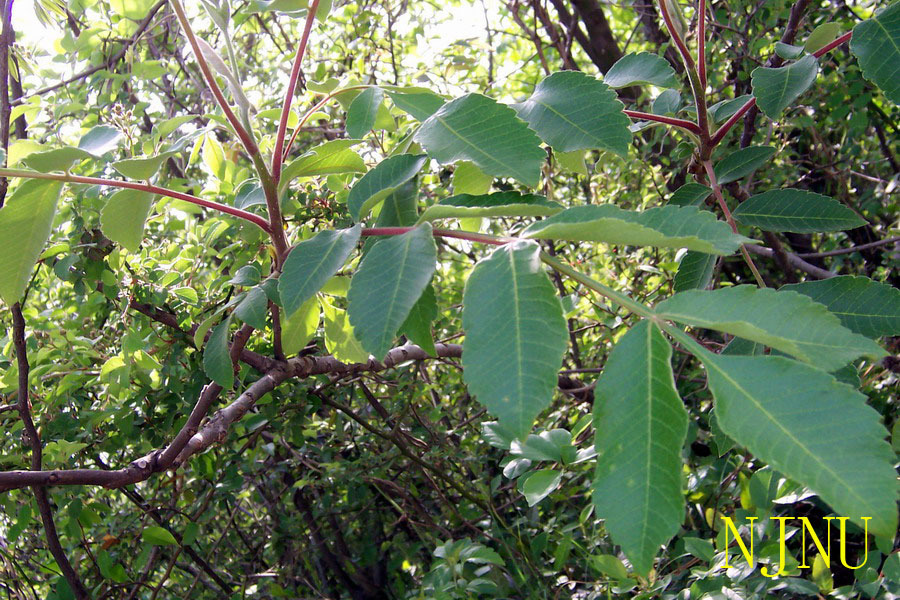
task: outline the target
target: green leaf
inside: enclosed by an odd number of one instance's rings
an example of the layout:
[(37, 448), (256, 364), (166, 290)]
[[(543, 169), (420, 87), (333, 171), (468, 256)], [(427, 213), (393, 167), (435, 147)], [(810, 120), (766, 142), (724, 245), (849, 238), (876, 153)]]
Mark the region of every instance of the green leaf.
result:
[[(671, 89), (667, 89), (660, 93), (653, 101), (651, 108), (652, 113), (658, 115), (675, 115), (682, 104), (682, 99), (680, 94), (677, 90)], [(712, 106), (709, 111), (712, 112)]]
[(750, 146), (736, 151), (717, 163), (714, 169), (717, 181), (721, 185), (736, 181), (748, 175), (767, 162), (776, 153), (776, 148), (769, 146)]
[(169, 545), (177, 545), (177, 542), (173, 535), (167, 530), (158, 526), (151, 526), (143, 529), (142, 534), (142, 539), (147, 543), (158, 546)]
[(106, 236), (131, 252), (138, 252), (142, 241), (145, 222), (153, 205), (154, 195), (140, 190), (122, 189), (111, 195), (102, 209), (100, 219), (102, 230)]
[(900, 3), (895, 2), (884, 8), (873, 17), (856, 25), (850, 42), (851, 52), (857, 57), (864, 77), (882, 89), (886, 97), (895, 104), (900, 104), (900, 78), (897, 73), (897, 66), (900, 62)]
[(579, 71), (561, 71), (550, 75), (540, 82), (529, 99), (513, 106), (519, 115), (541, 138), (556, 151), (565, 152), (576, 150), (601, 149), (610, 151), (622, 157), (626, 157), (631, 142), (630, 119), (623, 113), (624, 105), (613, 90), (606, 83)]
[(712, 189), (707, 186), (698, 183), (690, 182), (683, 185), (673, 192), (669, 199), (668, 204), (678, 206), (700, 206), (712, 192)]
[(893, 452), (884, 440), (886, 432), (876, 411), (867, 406), (865, 396), (820, 370), (786, 358), (770, 356), (722, 356), (704, 352), (700, 357), (707, 369), (710, 387), (715, 398), (717, 419), (724, 432), (759, 458), (797, 482), (811, 488), (836, 511), (862, 526), (861, 517), (871, 517), (867, 530), (874, 535), (895, 536), (897, 528), (897, 486)]
[(841, 27), (840, 23), (829, 22), (823, 23), (816, 27), (806, 40), (803, 47), (806, 52), (813, 53), (837, 39), (841, 31)]
[(58, 199), (63, 183), (50, 180), (31, 179), (21, 183), (0, 210), (0, 289), (0, 297), (10, 306), (19, 301), (24, 294), (34, 266), (38, 259), (51, 232)]
[(118, 128), (102, 125), (94, 127), (81, 137), (77, 147), (95, 156), (100, 156), (116, 148), (123, 137), (122, 133)]
[(399, 88), (391, 86), (384, 86), (385, 90), (396, 106), (417, 120), (421, 122), (426, 120), (445, 104), (446, 100), (442, 97), (428, 89), (416, 87)]
[(497, 177), (511, 177), (526, 185), (535, 186), (539, 183), (541, 168), (547, 153), (540, 147), (540, 140), (516, 114), (514, 110), (480, 94), (468, 94), (445, 104), (422, 124), (414, 139), (426, 149), (430, 156), (444, 164), (454, 163), (461, 160), (471, 161), (484, 172)]
[(900, 335), (900, 290), (887, 284), (874, 281), (866, 277), (848, 275), (817, 281), (811, 281), (787, 285), (780, 289), (798, 292), (825, 306), (830, 312), (836, 314), (844, 326), (854, 332), (871, 338)]
[(290, 181), (298, 177), (324, 176), (324, 175), (365, 172), (366, 168), (363, 159), (349, 147), (360, 143), (360, 140), (339, 139), (330, 141), (313, 148), (285, 166), (282, 172), (279, 188), (283, 189)]
[(506, 191), (483, 195), (460, 194), (446, 198), (427, 208), (419, 219), (420, 222), (451, 218), (496, 217), (535, 216), (547, 216), (555, 214), (563, 210), (563, 206), (542, 196), (531, 194), (523, 194), (512, 191)]
[(431, 329), (431, 325), (438, 315), (438, 307), (433, 285), (429, 284), (425, 289), (410, 311), (406, 319), (400, 328), (400, 333), (408, 337), (410, 341), (420, 346), (431, 356), (436, 356), (437, 354)]
[(667, 60), (657, 55), (645, 52), (627, 54), (617, 61), (604, 76), (603, 81), (612, 88), (621, 88), (636, 85), (650, 84), (659, 87), (670, 88), (679, 87), (675, 71)]
[(203, 363), (204, 371), (209, 378), (227, 390), (233, 386), (234, 380), (233, 364), (230, 356), (229, 341), (229, 328), (231, 320), (230, 316), (213, 328), (204, 348), (203, 355)]
[(738, 206), (733, 212), (734, 218), (743, 224), (754, 226), (766, 231), (806, 233), (849, 230), (865, 225), (866, 221), (849, 208), (834, 199), (808, 191), (792, 189), (782, 189), (769, 191), (753, 196)]
[(115, 162), (111, 166), (124, 176), (128, 178), (139, 180), (148, 180), (155, 175), (163, 163), (169, 158), (177, 154), (176, 152), (164, 152), (158, 155), (150, 157), (127, 159)]
[(773, 119), (778, 119), (785, 108), (792, 104), (796, 99), (812, 85), (816, 78), (818, 67), (817, 59), (810, 54), (790, 65), (777, 68), (759, 67), (753, 70), (751, 74), (752, 93), (757, 100), (758, 107), (768, 116)]
[(71, 147), (65, 147), (45, 151), (32, 153), (22, 159), (23, 163), (30, 168), (45, 173), (53, 171), (68, 171), (74, 163), (87, 159), (95, 158), (91, 154), (86, 151), (79, 148)]
[(603, 518), (614, 541), (621, 546), (639, 574), (647, 574), (660, 547), (676, 533), (684, 518), (684, 501), (681, 477), (682, 468), (681, 451), (687, 434), (688, 415), (676, 390), (671, 364), (671, 347), (660, 331), (649, 321), (643, 320), (627, 332), (614, 347), (596, 384), (593, 421), (596, 432), (597, 466), (593, 487), (593, 499), (598, 517)]
[(261, 278), (261, 274), (259, 269), (256, 265), (250, 264), (252, 265), (245, 265), (237, 270), (229, 283), (238, 286), (253, 286), (259, 283)]
[(469, 161), (460, 161), (456, 166), (453, 175), (452, 182), (454, 193), (458, 195), (462, 194), (481, 195), (487, 194), (490, 189), (493, 182), (493, 177), (482, 172), (479, 168)]
[(549, 404), (557, 384), (557, 376), (567, 345), (567, 329), (561, 306), (551, 282), (541, 267), (538, 243), (521, 241), (499, 247), (488, 257), (478, 262), (468, 279), (463, 297), (463, 327), (466, 333), (463, 349), (463, 377), (471, 393), (506, 427), (520, 437), (528, 433), (536, 416)]
[(797, 58), (802, 55), (804, 51), (803, 47), (784, 43), (779, 41), (775, 45), (775, 53), (780, 57), (786, 60), (792, 60)]
[(384, 94), (382, 90), (376, 87), (369, 87), (356, 96), (351, 103), (347, 112), (346, 125), (347, 135), (351, 138), (363, 138), (375, 125), (377, 112), (383, 101)]
[[(398, 187), (384, 199), (382, 206), (375, 223), (376, 227), (410, 226), (416, 223), (418, 216), (418, 181), (415, 177)], [(369, 242), (377, 241), (377, 238), (369, 238)]]
[(640, 246), (681, 247), (706, 253), (726, 255), (735, 252), (742, 243), (753, 243), (754, 241), (733, 233), (726, 223), (717, 220), (713, 213), (692, 207), (665, 206), (640, 212), (626, 211), (613, 204), (575, 206), (529, 226), (522, 235), (528, 238), (602, 242), (610, 244), (623, 244)]
[(234, 205), (236, 208), (245, 209), (258, 205), (265, 206), (266, 202), (265, 193), (257, 179), (250, 179), (240, 184), (235, 192)]
[(564, 463), (569, 463), (573, 461), (577, 453), (572, 443), (572, 434), (564, 429), (554, 429), (549, 431), (545, 431), (537, 435), (529, 434), (524, 442), (513, 441), (511, 445), (513, 454), (532, 460), (541, 461), (550, 461)]
[(248, 291), (245, 297), (235, 308), (233, 314), (246, 323), (259, 330), (264, 330), (266, 327), (266, 321), (268, 309), (268, 299), (263, 289), (259, 287), (254, 287)]
[(709, 108), (709, 112), (712, 116), (714, 121), (718, 123), (726, 120), (734, 114), (745, 104), (751, 99), (751, 95), (743, 95), (736, 98), (722, 101)]
[(348, 229), (334, 231), (328, 230), (319, 232), (312, 238), (296, 245), (290, 252), (284, 263), (278, 285), (278, 291), (285, 318), (289, 318), (310, 298), (341, 268), (356, 246), (360, 237), (361, 229), (358, 225)]
[(824, 306), (801, 294), (746, 285), (708, 291), (696, 290), (681, 292), (658, 304), (654, 312), (661, 317), (696, 327), (714, 329), (761, 343), (796, 357), (826, 371), (836, 370), (863, 355), (878, 359), (886, 353), (874, 342), (843, 327), (836, 316), (828, 312)]
[(301, 351), (315, 334), (319, 325), (320, 307), (314, 294), (303, 303), (295, 313), (288, 318), (282, 318), (281, 325), (281, 334), (282, 350), (286, 356), (294, 355)]
[(328, 301), (320, 296), (319, 301), (322, 310), (326, 348), (336, 359), (346, 363), (365, 363), (369, 358), (369, 353), (364, 350), (355, 336), (346, 312), (336, 308)]
[(675, 276), (673, 284), (673, 291), (677, 292), (694, 289), (704, 289), (708, 287), (711, 281), (717, 258), (715, 255), (693, 251), (688, 251), (682, 258)]
[(522, 478), (521, 483), (521, 490), (527, 501), (529, 506), (534, 506), (549, 495), (558, 487), (562, 477), (562, 472), (551, 469), (544, 469), (533, 472)]
[(422, 224), (402, 235), (392, 236), (377, 242), (363, 259), (356, 274), (352, 278), (348, 296), (348, 313), (355, 335), (365, 349), (377, 358), (382, 358), (392, 346), (396, 334), (430, 281), (435, 270), (436, 249), (430, 224)]
[(565, 172), (569, 172), (580, 175), (588, 175), (588, 168), (585, 159), (585, 151), (581, 150), (577, 150), (569, 152), (554, 152), (553, 157), (558, 167)]
[(366, 217), (370, 210), (400, 186), (414, 178), (422, 168), (427, 160), (427, 156), (423, 155), (400, 154), (384, 160), (360, 178), (350, 191), (347, 201), (348, 207), (354, 220), (359, 221)]

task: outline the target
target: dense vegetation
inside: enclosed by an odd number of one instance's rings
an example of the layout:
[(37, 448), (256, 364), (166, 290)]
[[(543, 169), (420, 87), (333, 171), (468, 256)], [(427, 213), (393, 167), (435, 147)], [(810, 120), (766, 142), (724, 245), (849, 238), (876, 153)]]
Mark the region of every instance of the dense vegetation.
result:
[(900, 3), (781, 1), (602, 2), (589, 0), (446, 2), (291, 0), (35, 0), (34, 9), (58, 39), (17, 38), (14, 0), (5, 0), (0, 35), (0, 324), (0, 492), (0, 589), (8, 598), (573, 598), (898, 597), (900, 556), (896, 546), (900, 298), (897, 256)]

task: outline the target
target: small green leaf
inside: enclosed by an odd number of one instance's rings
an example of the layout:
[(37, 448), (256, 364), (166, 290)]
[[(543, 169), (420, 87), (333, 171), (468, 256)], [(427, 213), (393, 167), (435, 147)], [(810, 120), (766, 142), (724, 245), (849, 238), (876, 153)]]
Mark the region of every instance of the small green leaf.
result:
[(733, 115), (752, 98), (750, 95), (743, 95), (736, 98), (722, 101), (709, 108), (709, 112), (712, 116), (714, 121), (718, 123), (724, 121)]
[(496, 217), (535, 216), (548, 216), (563, 211), (563, 206), (542, 196), (531, 194), (523, 194), (512, 191), (506, 191), (483, 195), (458, 194), (442, 200), (426, 209), (419, 219), (420, 222), (451, 218)]
[[(418, 179), (414, 178), (398, 187), (390, 194), (384, 198), (382, 205), (375, 223), (375, 227), (389, 227), (410, 226), (416, 223), (418, 216)], [(377, 240), (377, 238), (369, 238), (366, 245)]]
[(468, 94), (445, 104), (422, 124), (414, 139), (426, 149), (430, 156), (444, 164), (454, 163), (461, 160), (471, 161), (485, 173), (498, 177), (511, 177), (526, 185), (535, 186), (539, 183), (541, 168), (547, 153), (540, 147), (540, 140), (516, 114), (514, 110), (480, 94)]
[(607, 554), (591, 555), (591, 561), (595, 568), (605, 575), (623, 583), (629, 580), (627, 569), (622, 561), (615, 556)]
[(894, 536), (897, 530), (897, 481), (893, 466), (894, 454), (884, 440), (887, 433), (879, 420), (879, 414), (867, 405), (865, 396), (820, 370), (786, 358), (771, 356), (722, 356), (704, 352), (700, 357), (707, 369), (709, 384), (715, 398), (717, 418), (723, 431), (753, 454), (793, 480), (812, 489), (836, 511), (862, 526), (861, 517), (871, 517), (867, 530), (873, 535)]
[(410, 311), (406, 319), (400, 328), (400, 333), (408, 337), (410, 341), (420, 346), (431, 356), (437, 355), (432, 333), (431, 326), (438, 314), (438, 307), (433, 285), (429, 284), (425, 289)]
[(357, 272), (352, 279), (348, 296), (348, 313), (355, 335), (362, 344), (363, 348), (378, 358), (382, 358), (391, 347), (396, 334), (430, 281), (435, 270), (436, 249), (430, 224), (425, 223), (401, 235), (391, 236), (376, 243), (362, 261)]
[(71, 147), (65, 147), (45, 151), (32, 153), (22, 159), (23, 163), (30, 168), (45, 173), (53, 171), (68, 171), (74, 163), (87, 159), (95, 158), (90, 153), (79, 148)]
[(246, 265), (238, 269), (232, 278), (229, 282), (230, 284), (238, 286), (253, 286), (259, 283), (261, 278), (261, 274), (259, 268), (255, 265)]
[(750, 174), (768, 161), (776, 153), (776, 148), (769, 146), (750, 146), (736, 151), (717, 163), (714, 169), (717, 181), (721, 185), (736, 181)]
[(552, 469), (542, 469), (534, 472), (524, 477), (520, 480), (521, 490), (526, 499), (529, 506), (534, 506), (545, 498), (557, 488), (562, 478), (562, 473)]
[(765, 231), (807, 233), (849, 230), (865, 225), (866, 221), (849, 208), (834, 199), (808, 191), (792, 189), (770, 190), (753, 196), (738, 206), (733, 212), (734, 218), (743, 224), (758, 227)]
[(31, 179), (21, 183), (0, 210), (0, 289), (0, 297), (10, 306), (19, 301), (24, 294), (33, 269), (51, 233), (58, 199), (62, 188), (62, 183), (50, 180)]
[(227, 390), (231, 388), (234, 382), (234, 373), (229, 346), (229, 328), (231, 320), (230, 315), (212, 330), (203, 352), (203, 363), (204, 371), (209, 378)]
[(554, 429), (537, 434), (529, 434), (524, 442), (512, 441), (512, 453), (527, 459), (538, 461), (550, 461), (564, 463), (572, 462), (575, 456), (575, 449), (572, 443), (572, 434), (563, 429)]
[(761, 343), (796, 357), (826, 371), (836, 370), (863, 355), (878, 359), (886, 353), (876, 343), (843, 327), (836, 316), (828, 312), (824, 306), (801, 294), (746, 285), (707, 291), (694, 290), (681, 292), (658, 304), (655, 311), (658, 316), (696, 327), (715, 329)]
[(348, 195), (347, 203), (352, 217), (357, 221), (364, 219), (370, 210), (399, 187), (414, 178), (422, 168), (427, 160), (427, 156), (423, 155), (400, 154), (384, 160), (358, 180)]
[(784, 43), (779, 41), (775, 45), (775, 51), (778, 56), (786, 60), (792, 60), (797, 58), (802, 55), (804, 51), (804, 47)]
[(623, 112), (624, 106), (614, 91), (605, 83), (594, 77), (578, 71), (561, 71), (550, 75), (540, 82), (529, 99), (513, 106), (519, 115), (541, 138), (556, 151), (564, 152), (576, 150), (601, 149), (610, 151), (622, 157), (626, 157), (631, 141), (630, 120)]
[(384, 94), (382, 90), (377, 87), (369, 87), (356, 96), (351, 103), (347, 112), (346, 125), (347, 135), (351, 138), (361, 138), (374, 128), (378, 109), (383, 101)]
[(122, 189), (111, 195), (102, 209), (100, 218), (102, 230), (106, 236), (132, 252), (138, 252), (142, 241), (145, 222), (153, 205), (154, 195), (140, 190)]
[(235, 192), (234, 207), (242, 209), (246, 209), (253, 206), (262, 206), (266, 205), (265, 193), (258, 181), (259, 180), (252, 179), (241, 183)]
[(880, 10), (874, 17), (855, 25), (850, 43), (851, 52), (857, 57), (864, 77), (882, 89), (886, 97), (896, 105), (900, 103), (900, 78), (897, 74), (897, 66), (900, 62), (900, 3), (894, 2)]
[(840, 23), (828, 22), (818, 25), (805, 41), (803, 48), (806, 52), (813, 53), (837, 39), (841, 31), (841, 27)]
[(614, 64), (605, 75), (603, 79), (606, 84), (614, 88), (621, 88), (636, 85), (654, 85), (658, 87), (673, 88), (678, 86), (676, 74), (670, 63), (665, 58), (646, 52), (626, 54)]
[(460, 161), (457, 164), (453, 174), (452, 182), (454, 193), (458, 195), (466, 194), (475, 195), (482, 195), (487, 194), (490, 189), (493, 182), (493, 177), (482, 172), (479, 168), (469, 161)]
[(255, 287), (248, 291), (245, 297), (235, 308), (233, 314), (246, 323), (259, 330), (264, 330), (266, 327), (266, 320), (268, 309), (268, 299), (262, 288)]
[(148, 180), (155, 175), (163, 163), (169, 158), (178, 153), (175, 152), (164, 152), (158, 155), (149, 157), (126, 159), (112, 163), (112, 167), (124, 176), (132, 179), (141, 180)]
[(285, 166), (282, 172), (279, 186), (282, 190), (289, 182), (298, 177), (307, 177), (337, 174), (365, 172), (366, 168), (363, 159), (349, 147), (360, 143), (360, 140), (339, 139), (326, 142), (313, 148)]
[(758, 107), (769, 117), (773, 119), (778, 119), (783, 111), (811, 86), (815, 80), (818, 70), (818, 61), (813, 55), (807, 55), (793, 64), (778, 68), (758, 67), (751, 74), (751, 82), (753, 95), (757, 100)]
[(577, 150), (569, 152), (554, 152), (553, 158), (560, 169), (565, 172), (569, 172), (580, 175), (588, 175), (588, 167), (585, 161), (585, 151), (581, 150)]
[(183, 546), (188, 546), (193, 544), (196, 539), (199, 532), (199, 527), (198, 523), (194, 522), (189, 522), (186, 526), (183, 534), (182, 535), (182, 542)]
[(614, 541), (621, 545), (638, 573), (648, 574), (659, 548), (677, 532), (685, 513), (681, 476), (682, 467), (681, 452), (688, 429), (688, 415), (676, 390), (671, 364), (671, 347), (657, 327), (647, 320), (640, 322), (624, 335), (612, 351), (596, 386), (593, 423), (596, 430), (597, 468), (593, 485), (593, 497), (597, 516), (604, 519)]
[(712, 189), (707, 186), (698, 183), (690, 182), (683, 185), (673, 192), (669, 199), (668, 204), (678, 206), (701, 206), (708, 196), (712, 193)]
[(289, 318), (310, 298), (341, 268), (356, 246), (360, 237), (361, 229), (358, 225), (348, 229), (335, 231), (327, 230), (319, 232), (312, 238), (296, 245), (290, 252), (284, 263), (278, 285), (278, 290), (285, 318)]
[(742, 243), (754, 243), (754, 241), (733, 233), (726, 223), (718, 220), (713, 213), (692, 207), (663, 206), (640, 212), (626, 211), (613, 204), (575, 206), (530, 226), (521, 234), (527, 238), (601, 242), (611, 244), (624, 244), (641, 246), (680, 247), (707, 253), (725, 255), (735, 252)]
[(318, 328), (320, 313), (319, 304), (314, 294), (302, 304), (296, 312), (288, 318), (282, 318), (281, 325), (281, 334), (282, 350), (286, 356), (294, 355), (300, 352), (315, 334)]
[(445, 104), (445, 99), (427, 88), (413, 87), (404, 88), (389, 86), (383, 87), (395, 105), (418, 121), (422, 122), (426, 120)]
[(501, 246), (488, 257), (478, 262), (467, 281), (463, 301), (463, 327), (466, 333), (463, 355), (463, 377), (471, 393), (506, 427), (521, 437), (529, 431), (536, 416), (549, 404), (557, 382), (557, 373), (567, 346), (566, 322), (553, 286), (541, 266), (538, 243), (521, 241)]
[(810, 281), (782, 286), (782, 290), (798, 292), (823, 305), (840, 319), (843, 325), (854, 332), (871, 338), (900, 335), (900, 290), (887, 284), (874, 281), (866, 277), (849, 275), (816, 281)]
[(682, 258), (675, 276), (673, 284), (673, 291), (678, 292), (693, 289), (706, 289), (711, 282), (717, 258), (715, 255), (692, 251), (688, 251)]
[(81, 137), (77, 147), (95, 156), (100, 156), (116, 148), (124, 136), (120, 130), (114, 127), (100, 125), (94, 127)]
[(366, 363), (369, 358), (369, 353), (364, 350), (355, 336), (346, 311), (335, 308), (329, 301), (320, 296), (319, 301), (322, 311), (326, 349), (337, 359), (346, 363)]
[[(677, 90), (671, 89), (667, 89), (660, 93), (653, 101), (651, 108), (652, 113), (658, 115), (675, 115), (682, 104), (682, 99), (680, 94)], [(709, 111), (712, 112), (712, 106)]]
[(158, 526), (145, 527), (142, 533), (142, 539), (147, 543), (158, 546), (171, 545), (178, 545), (176, 540), (172, 534), (167, 530)]

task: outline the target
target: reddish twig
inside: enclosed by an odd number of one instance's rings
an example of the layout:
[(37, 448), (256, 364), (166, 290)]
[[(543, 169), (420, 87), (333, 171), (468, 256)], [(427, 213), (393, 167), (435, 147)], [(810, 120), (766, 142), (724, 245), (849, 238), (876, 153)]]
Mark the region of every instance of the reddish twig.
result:
[(312, 26), (320, 0), (313, 0), (309, 7), (304, 29), (291, 70), (290, 77), (283, 105), (272, 158), (271, 170), (273, 179), (276, 185), (279, 181), (283, 159), (283, 148), (289, 114), (290, 114), (293, 97), (295, 93), (301, 67), (302, 60), (307, 46)]
[(696, 135), (700, 135), (701, 131), (699, 126), (692, 121), (647, 113), (638, 111), (628, 110), (623, 110), (624, 114), (634, 119), (653, 121), (681, 128)]
[(698, 70), (701, 84), (705, 91), (707, 85), (706, 54), (705, 46), (706, 38), (706, 0), (699, 0), (698, 25)]

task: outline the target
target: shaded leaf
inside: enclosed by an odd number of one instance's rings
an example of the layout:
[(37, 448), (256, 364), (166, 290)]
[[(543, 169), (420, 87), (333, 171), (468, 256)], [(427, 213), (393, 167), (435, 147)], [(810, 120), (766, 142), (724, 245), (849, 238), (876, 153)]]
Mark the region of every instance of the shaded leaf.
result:
[(285, 166), (282, 172), (279, 187), (283, 189), (290, 181), (298, 177), (306, 177), (337, 174), (366, 172), (364, 160), (354, 151), (350, 147), (361, 142), (358, 140), (338, 139), (326, 142), (310, 150)]
[(282, 272), (278, 282), (278, 291), (285, 318), (289, 318), (308, 300), (341, 268), (356, 246), (360, 237), (361, 229), (358, 225), (348, 229), (334, 231), (328, 230), (319, 232), (312, 238), (296, 245), (290, 252), (282, 267)]
[(346, 311), (338, 309), (320, 295), (319, 301), (322, 311), (326, 349), (337, 359), (346, 363), (365, 363), (369, 358), (369, 353), (364, 350), (355, 336)]
[(229, 282), (233, 285), (242, 286), (252, 286), (258, 284), (261, 278), (261, 274), (259, 268), (255, 265), (245, 265), (237, 270), (232, 278)]
[(142, 539), (149, 544), (158, 546), (167, 545), (177, 545), (177, 542), (173, 535), (167, 530), (158, 526), (150, 526), (143, 529), (142, 534)]
[(233, 314), (246, 323), (259, 330), (264, 330), (266, 327), (266, 321), (268, 309), (268, 299), (262, 288), (258, 287), (254, 287), (248, 291), (244, 298), (235, 308)]
[(611, 87), (616, 88), (648, 84), (668, 88), (678, 87), (678, 83), (674, 69), (667, 60), (657, 55), (645, 52), (627, 54), (617, 61), (604, 76), (603, 81)]
[(23, 182), (18, 186), (0, 210), (0, 293), (0, 297), (10, 306), (19, 301), (24, 294), (34, 266), (38, 259), (51, 232), (58, 199), (62, 188), (63, 183), (50, 180), (31, 179)]
[(666, 89), (653, 100), (651, 107), (651, 113), (658, 115), (675, 115), (682, 104), (682, 99), (680, 94), (677, 90), (671, 89)]
[(79, 148), (71, 147), (65, 147), (50, 150), (32, 153), (22, 159), (23, 163), (30, 168), (45, 173), (53, 171), (67, 171), (76, 163), (86, 159), (95, 158), (91, 154), (86, 151)]
[(507, 191), (484, 195), (460, 194), (446, 198), (427, 208), (420, 217), (418, 221), (432, 221), (440, 219), (453, 218), (533, 216), (547, 216), (560, 212), (564, 208), (559, 203), (549, 200), (545, 197), (533, 194), (523, 194), (512, 191)]
[(807, 55), (793, 64), (779, 68), (757, 67), (751, 74), (751, 80), (753, 96), (757, 99), (757, 106), (769, 117), (773, 119), (779, 118), (784, 109), (790, 105), (814, 83), (818, 70), (818, 63), (815, 57), (811, 55)]
[(281, 324), (281, 335), (282, 349), (286, 356), (294, 355), (301, 351), (315, 334), (319, 325), (320, 307), (314, 294), (308, 299), (288, 318), (282, 317)]
[(836, 314), (844, 326), (858, 334), (872, 337), (900, 335), (900, 290), (887, 284), (874, 281), (866, 277), (848, 275), (817, 281), (809, 281), (796, 284), (785, 285), (781, 289), (801, 293), (822, 304), (832, 313)]
[(786, 60), (792, 60), (797, 58), (802, 55), (804, 51), (804, 47), (784, 43), (779, 41), (775, 45), (775, 51), (778, 56)]
[(624, 106), (616, 94), (606, 83), (579, 71), (561, 71), (550, 75), (540, 82), (529, 99), (513, 106), (519, 116), (549, 145), (560, 152), (594, 149), (608, 150), (626, 158), (632, 135), (629, 129), (630, 120), (623, 112)]
[(382, 90), (376, 87), (371, 87), (364, 90), (353, 99), (347, 112), (346, 125), (347, 135), (351, 138), (361, 138), (374, 128), (378, 109), (383, 101), (384, 94)]
[(821, 24), (814, 29), (805, 41), (803, 48), (806, 52), (813, 53), (836, 39), (841, 34), (841, 24), (833, 22), (829, 22)]
[(413, 306), (400, 329), (400, 333), (408, 337), (410, 341), (418, 345), (431, 356), (437, 355), (432, 333), (431, 325), (438, 315), (438, 307), (433, 285), (429, 284)]
[(414, 87), (406, 88), (396, 88), (386, 85), (385, 90), (395, 105), (396, 106), (420, 122), (426, 120), (445, 104), (446, 100), (444, 98), (425, 88), (418, 88)]
[(836, 511), (862, 526), (861, 517), (871, 517), (867, 530), (874, 535), (895, 536), (897, 528), (897, 486), (893, 452), (884, 440), (886, 431), (879, 421), (879, 413), (866, 405), (866, 397), (820, 370), (786, 358), (770, 356), (722, 356), (704, 352), (700, 357), (707, 369), (710, 387), (715, 398), (718, 422), (724, 432), (759, 458), (797, 482), (811, 488)]
[(432, 157), (445, 165), (462, 160), (471, 161), (485, 173), (498, 177), (511, 177), (526, 185), (535, 186), (539, 183), (541, 167), (546, 156), (545, 152), (540, 146), (540, 140), (516, 114), (514, 110), (480, 94), (469, 94), (446, 103), (422, 124), (414, 139), (423, 146)]
[(100, 156), (116, 148), (124, 136), (120, 130), (114, 127), (99, 125), (94, 127), (81, 137), (77, 147), (95, 156)]
[(139, 250), (143, 237), (143, 232), (146, 219), (153, 205), (154, 195), (140, 190), (122, 189), (111, 195), (102, 209), (100, 219), (102, 230), (106, 236), (130, 251), (135, 253)]
[(147, 180), (157, 173), (162, 164), (169, 158), (177, 154), (173, 151), (171, 152), (164, 152), (156, 156), (139, 158), (127, 159), (112, 163), (112, 167), (124, 176), (132, 179), (143, 180)]
[(765, 231), (807, 233), (848, 230), (865, 225), (865, 221), (849, 208), (834, 199), (808, 191), (792, 189), (770, 190), (753, 196), (739, 205), (732, 213), (735, 219), (744, 224), (758, 227)]
[(900, 3), (894, 2), (884, 8), (873, 17), (856, 25), (850, 42), (851, 52), (857, 57), (864, 77), (877, 85), (894, 104), (900, 104), (900, 77), (898, 77), (897, 68), (900, 63)]
[(352, 217), (357, 221), (364, 219), (370, 210), (396, 189), (415, 177), (425, 164), (427, 157), (423, 155), (400, 154), (385, 159), (356, 182), (348, 196), (347, 203)]
[(715, 329), (761, 343), (791, 355), (827, 371), (833, 371), (863, 355), (878, 359), (886, 353), (876, 343), (843, 327), (836, 316), (828, 312), (824, 306), (801, 294), (746, 285), (707, 291), (696, 290), (681, 292), (658, 304), (655, 311), (661, 317), (696, 327)]
[(693, 289), (704, 289), (708, 287), (711, 281), (717, 258), (715, 255), (692, 251), (688, 251), (682, 258), (675, 276), (673, 284), (673, 291), (678, 292)]
[(612, 204), (573, 207), (529, 226), (522, 235), (528, 238), (602, 242), (610, 244), (624, 244), (640, 246), (681, 247), (706, 253), (727, 255), (736, 251), (742, 243), (754, 243), (750, 239), (734, 234), (725, 222), (717, 220), (713, 213), (690, 207), (666, 206), (639, 212), (626, 211)]
[(562, 477), (562, 473), (552, 469), (542, 469), (534, 472), (524, 477), (520, 481), (521, 490), (527, 501), (529, 506), (534, 506), (549, 495), (558, 487)]
[(669, 199), (668, 204), (678, 206), (701, 206), (708, 196), (712, 193), (712, 189), (705, 185), (693, 182), (690, 182), (683, 185), (673, 192)]
[(620, 339), (610, 355), (596, 386), (593, 423), (596, 430), (597, 467), (593, 484), (593, 498), (597, 516), (604, 519), (614, 541), (622, 547), (638, 574), (648, 574), (659, 548), (677, 532), (684, 518), (684, 503), (681, 478), (682, 465), (681, 452), (687, 433), (688, 415), (676, 390), (671, 364), (672, 347), (652, 322), (645, 320), (637, 324)]
[(715, 122), (720, 122), (724, 121), (733, 115), (747, 102), (751, 99), (751, 95), (743, 95), (736, 98), (722, 101), (709, 108), (709, 112)]
[(462, 194), (481, 195), (487, 194), (491, 187), (493, 181), (493, 177), (482, 172), (479, 168), (469, 161), (460, 161), (456, 166), (453, 175), (452, 182), (454, 193), (458, 195)]
[(567, 346), (567, 329), (561, 306), (551, 282), (541, 267), (538, 244), (523, 241), (500, 246), (488, 257), (478, 262), (467, 281), (463, 301), (463, 327), (466, 333), (463, 355), (463, 377), (471, 393), (507, 428), (521, 437), (529, 431), (536, 416), (549, 404), (557, 382), (557, 373)]
[(230, 316), (213, 328), (204, 348), (203, 355), (203, 363), (204, 371), (209, 378), (227, 390), (231, 388), (234, 382), (234, 371), (229, 349), (229, 329), (231, 321)]
[(769, 146), (750, 146), (736, 151), (717, 163), (714, 169), (717, 182), (722, 185), (738, 180), (748, 175), (767, 162), (776, 153), (776, 148)]
[(352, 278), (348, 296), (348, 313), (355, 335), (365, 350), (380, 359), (390, 349), (400, 327), (406, 320), (411, 310), (429, 283), (435, 270), (436, 249), (430, 224), (423, 224), (401, 235), (391, 236), (377, 242), (363, 259), (356, 274)]

